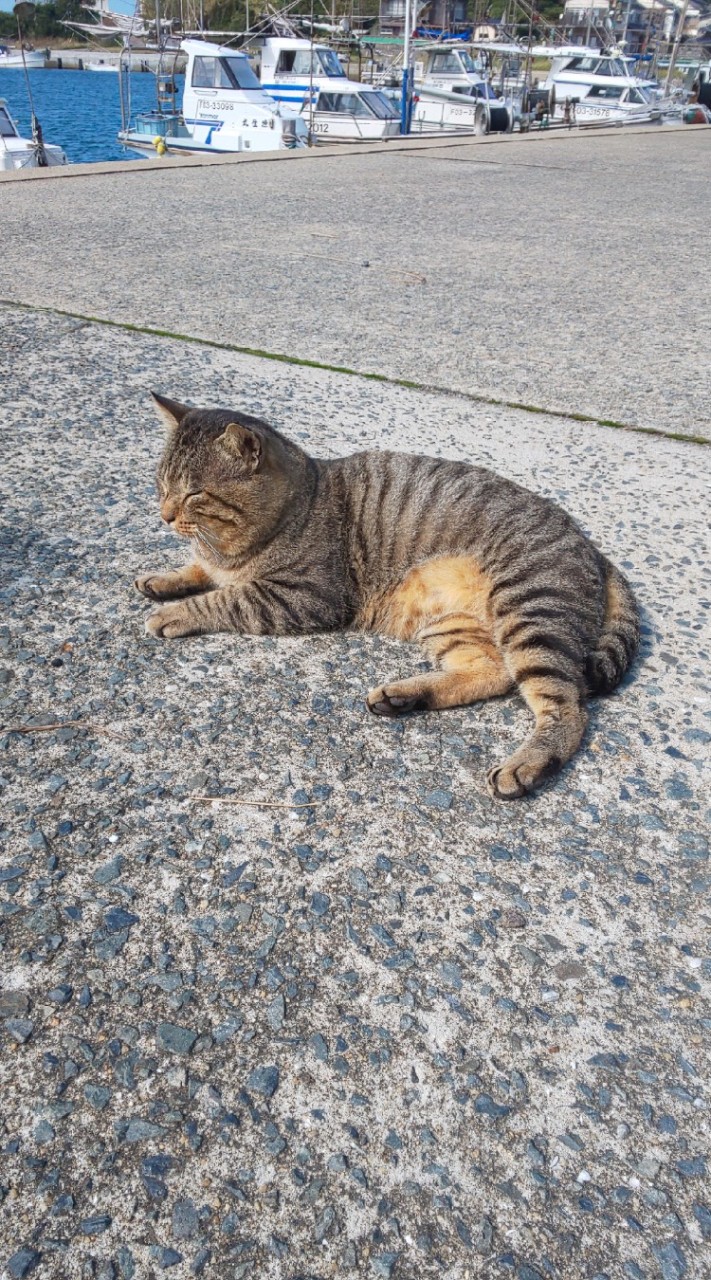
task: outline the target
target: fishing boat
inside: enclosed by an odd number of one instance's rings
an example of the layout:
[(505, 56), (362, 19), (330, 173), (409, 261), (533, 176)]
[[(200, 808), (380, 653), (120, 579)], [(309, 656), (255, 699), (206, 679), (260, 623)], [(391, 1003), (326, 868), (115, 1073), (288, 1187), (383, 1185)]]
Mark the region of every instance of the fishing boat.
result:
[(267, 37), (260, 41), (258, 47), (258, 61), (261, 86), (276, 102), (298, 112), (316, 141), (375, 141), (400, 134), (400, 109), (387, 95), (375, 87), (349, 79), (335, 51), (328, 46), (300, 38)]
[(0, 44), (0, 70), (15, 69), (21, 70), (25, 68), (31, 70), (44, 68), (47, 55), (44, 51), (37, 51), (32, 48), (14, 49), (4, 44)]
[(544, 90), (554, 91), (553, 121), (562, 119), (574, 109), (574, 119), (577, 124), (610, 124), (643, 123), (661, 119), (662, 110), (650, 87), (631, 74), (629, 62), (616, 50), (604, 52), (586, 49), (571, 54), (569, 50), (564, 56), (553, 57), (548, 77), (539, 87)]
[(60, 146), (43, 142), (40, 129), (36, 138), (26, 139), (22, 137), (16, 123), (12, 117), (6, 99), (0, 99), (0, 171), (18, 170), (42, 167), (52, 167), (67, 164), (67, 156)]
[(440, 42), (418, 51), (415, 67), (414, 90), (415, 98), (411, 126), (413, 132), (473, 132), (477, 134), (512, 131), (514, 122), (513, 105), (497, 93), (487, 77), (483, 62), (473, 59), (468, 49), (458, 45), (451, 47)]
[(188, 38), (179, 46), (187, 58), (182, 108), (178, 110), (175, 77), (158, 75), (158, 109), (132, 115), (130, 107), (130, 73), (120, 76), (122, 127), (117, 137), (130, 149), (142, 152), (204, 154), (259, 152), (298, 148), (307, 145), (307, 129), (301, 118), (275, 101), (262, 88), (245, 54), (232, 48)]

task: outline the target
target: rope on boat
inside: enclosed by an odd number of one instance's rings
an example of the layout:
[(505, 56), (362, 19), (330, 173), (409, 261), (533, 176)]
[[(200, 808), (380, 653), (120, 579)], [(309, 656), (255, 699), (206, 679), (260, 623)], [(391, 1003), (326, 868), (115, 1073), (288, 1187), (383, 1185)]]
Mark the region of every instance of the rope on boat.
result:
[(41, 125), (35, 112), (30, 80), (25, 55), (25, 50), (20, 18), (29, 10), (31, 14), (34, 10), (34, 6), (22, 2), (14, 5), (14, 11), (16, 16), (23, 70), (31, 113), (31, 122), (34, 153), (36, 158), (37, 167), (49, 167), (49, 162), (44, 145)]

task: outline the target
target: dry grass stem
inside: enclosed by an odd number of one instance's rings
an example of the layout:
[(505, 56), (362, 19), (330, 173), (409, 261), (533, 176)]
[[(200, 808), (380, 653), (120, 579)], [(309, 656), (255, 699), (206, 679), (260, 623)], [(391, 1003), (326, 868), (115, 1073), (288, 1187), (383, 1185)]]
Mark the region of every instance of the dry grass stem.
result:
[(289, 809), (308, 809), (317, 807), (323, 802), (294, 803), (274, 801), (259, 801), (228, 797), (196, 795), (189, 798), (192, 802), (215, 803), (240, 806), (261, 807), (273, 807)]
[(130, 741), (125, 736), (105, 726), (95, 724), (89, 721), (79, 719), (69, 721), (38, 725), (16, 725), (5, 728), (1, 732), (23, 735), (32, 735), (36, 733), (51, 732), (67, 728), (83, 728), (97, 734), (102, 734), (123, 741)]

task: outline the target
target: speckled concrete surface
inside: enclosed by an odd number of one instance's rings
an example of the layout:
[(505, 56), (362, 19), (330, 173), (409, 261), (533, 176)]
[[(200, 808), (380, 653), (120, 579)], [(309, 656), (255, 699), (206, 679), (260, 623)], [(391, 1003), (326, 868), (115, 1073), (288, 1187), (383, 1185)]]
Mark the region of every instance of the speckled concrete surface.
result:
[(101, 316), (554, 408), (694, 434), (711, 435), (711, 322), (705, 281), (710, 131), (653, 130), (595, 138), (563, 135), (413, 151), (295, 158), (283, 163), (224, 164), (214, 168), (169, 169), (19, 183), (0, 185), (3, 251), (0, 257), (0, 297)]
[[(709, 1253), (709, 954), (708, 769), (708, 585), (704, 578), (706, 452), (702, 447), (511, 411), (3, 308), (2, 507), (0, 970), (1, 1066), (0, 1275), (51, 1280), (182, 1278), (285, 1280), (358, 1276), (404, 1280), (705, 1280)], [(149, 386), (192, 401), (249, 407), (325, 455), (377, 444), (475, 459), (560, 499), (632, 578), (644, 610), (644, 656), (622, 691), (594, 707), (587, 743), (554, 788), (523, 804), (496, 806), (484, 793), (485, 768), (524, 736), (528, 714), (515, 698), (397, 724), (368, 717), (362, 695), (379, 677), (411, 672), (419, 653), (369, 636), (265, 641), (225, 636), (157, 643), (144, 634), (145, 603), (130, 588), (136, 572), (178, 561), (179, 548), (159, 524), (151, 477), (163, 435), (145, 399)], [(285, 807), (205, 806), (194, 795), (219, 795)]]

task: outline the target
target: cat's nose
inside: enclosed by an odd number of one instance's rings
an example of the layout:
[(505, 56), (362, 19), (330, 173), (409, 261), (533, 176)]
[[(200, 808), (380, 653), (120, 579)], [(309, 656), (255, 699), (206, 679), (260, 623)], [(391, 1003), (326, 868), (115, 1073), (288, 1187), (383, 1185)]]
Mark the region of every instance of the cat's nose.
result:
[(162, 518), (166, 523), (170, 524), (175, 521), (178, 511), (178, 507), (174, 500), (169, 498), (164, 500), (161, 506), (161, 514)]

